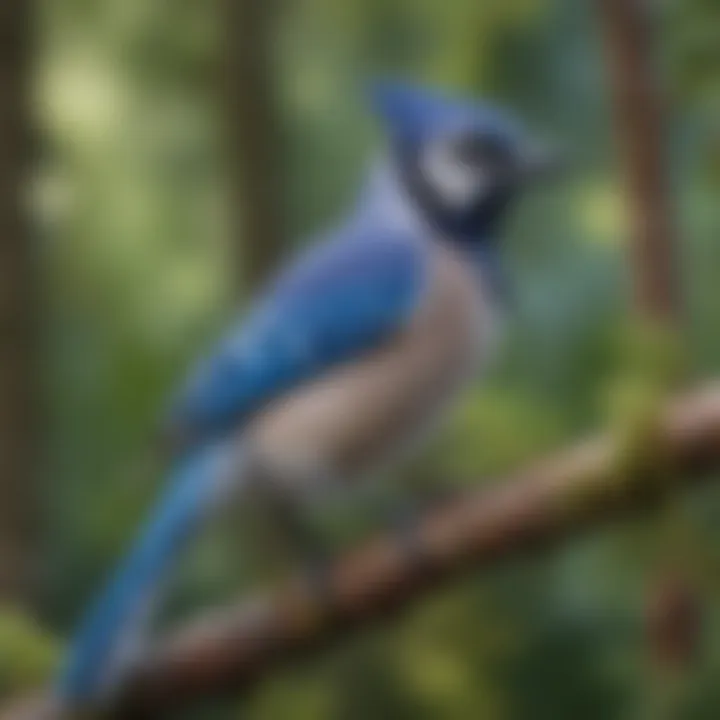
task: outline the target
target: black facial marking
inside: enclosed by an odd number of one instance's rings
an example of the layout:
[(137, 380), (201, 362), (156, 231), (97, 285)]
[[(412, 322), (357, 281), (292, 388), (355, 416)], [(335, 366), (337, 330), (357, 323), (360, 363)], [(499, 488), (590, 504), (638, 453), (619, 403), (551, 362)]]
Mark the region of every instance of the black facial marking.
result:
[(458, 137), (453, 144), (453, 152), (458, 161), (471, 167), (486, 168), (501, 168), (509, 164), (512, 160), (512, 153), (504, 140), (496, 136), (476, 133), (468, 133)]
[(498, 135), (471, 130), (448, 139), (450, 153), (458, 163), (483, 173), (490, 178), (491, 184), (486, 192), (471, 206), (459, 208), (446, 205), (433, 186), (431, 180), (425, 176), (420, 165), (422, 147), (406, 147), (398, 157), (401, 176), (406, 187), (428, 220), (447, 236), (467, 242), (473, 237), (489, 236), (495, 233), (509, 203), (515, 192), (515, 159), (513, 149), (505, 138)]

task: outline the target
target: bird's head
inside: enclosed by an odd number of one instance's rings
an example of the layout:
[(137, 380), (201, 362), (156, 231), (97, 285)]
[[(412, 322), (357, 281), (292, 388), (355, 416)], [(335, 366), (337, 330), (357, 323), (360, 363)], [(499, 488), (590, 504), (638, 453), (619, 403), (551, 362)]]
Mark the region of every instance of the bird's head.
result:
[(387, 128), (393, 165), (402, 184), (421, 214), (443, 235), (460, 242), (480, 242), (494, 237), (510, 203), (529, 183), (547, 175), (556, 165), (556, 158), (532, 143), (516, 118), (500, 108), (401, 83), (382, 81), (372, 86), (371, 93), (374, 106)]

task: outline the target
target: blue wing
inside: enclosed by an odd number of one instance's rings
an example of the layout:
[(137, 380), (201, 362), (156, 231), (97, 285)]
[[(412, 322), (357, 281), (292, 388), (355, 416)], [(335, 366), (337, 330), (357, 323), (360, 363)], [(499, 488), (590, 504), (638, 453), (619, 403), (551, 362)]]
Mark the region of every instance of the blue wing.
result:
[(169, 425), (182, 437), (206, 439), (219, 436), (235, 427), (249, 415), (280, 394), (321, 374), (330, 367), (356, 358), (376, 347), (405, 325), (414, 312), (424, 287), (425, 257), (420, 244), (403, 235), (365, 236), (359, 234), (319, 246), (283, 275), (246, 322), (231, 332), (214, 355), (202, 364), (173, 408)]

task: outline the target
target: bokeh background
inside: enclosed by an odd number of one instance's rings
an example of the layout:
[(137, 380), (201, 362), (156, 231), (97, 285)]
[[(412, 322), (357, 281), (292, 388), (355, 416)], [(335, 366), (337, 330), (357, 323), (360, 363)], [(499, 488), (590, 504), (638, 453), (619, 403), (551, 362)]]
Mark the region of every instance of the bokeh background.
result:
[[(422, 460), (423, 472), (452, 485), (489, 483), (533, 457), (607, 424), (622, 429), (631, 400), (663, 386), (665, 358), (634, 316), (623, 165), (615, 141), (598, 4), (573, 0), (300, 0), (270, 3), (186, 0), (7, 0), (3, 12), (0, 133), (8, 136), (2, 155), (3, 221), (2, 296), (12, 312), (2, 346), (4, 471), (1, 501), (9, 568), (0, 609), (0, 697), (34, 686), (51, 672), (81, 611), (133, 535), (162, 480), (146, 459), (156, 420), (175, 384), (279, 257), (345, 209), (381, 146), (380, 133), (363, 105), (362, 85), (372, 74), (396, 74), (496, 99), (513, 107), (543, 136), (563, 145), (572, 159), (568, 177), (523, 201), (507, 229), (506, 256), (516, 298), (508, 320), (507, 345), (489, 377), (468, 396), (447, 432)], [(720, 493), (711, 484), (700, 493), (672, 496), (673, 511), (629, 521), (575, 540), (561, 550), (468, 578), (385, 627), (271, 680), (248, 700), (201, 711), (198, 717), (329, 720), (473, 718), (524, 720), (720, 717), (720, 528)], [(684, 382), (713, 374), (720, 366), (720, 7), (715, 0), (659, 0), (648, 5), (657, 74), (665, 93), (668, 167), (677, 227), (683, 311), (677, 327)], [(250, 584), (228, 528), (205, 539), (187, 561), (173, 612), (186, 615)], [(663, 590), (664, 567), (681, 564), (702, 617), (701, 637), (670, 668), (647, 633), (647, 608)], [(322, 520), (333, 543), (348, 543), (384, 521), (374, 507)]]

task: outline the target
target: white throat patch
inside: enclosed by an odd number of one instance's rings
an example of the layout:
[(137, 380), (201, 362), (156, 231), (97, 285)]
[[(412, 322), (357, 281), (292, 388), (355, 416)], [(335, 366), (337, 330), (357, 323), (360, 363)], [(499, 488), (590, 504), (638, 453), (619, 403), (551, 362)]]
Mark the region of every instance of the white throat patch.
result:
[(460, 210), (481, 198), (490, 188), (491, 179), (482, 168), (472, 167), (463, 163), (453, 154), (451, 144), (443, 139), (429, 143), (424, 149), (419, 160), (420, 170), (426, 178), (429, 184), (438, 194), (443, 202), (453, 209)]

